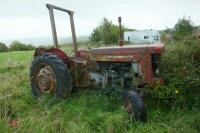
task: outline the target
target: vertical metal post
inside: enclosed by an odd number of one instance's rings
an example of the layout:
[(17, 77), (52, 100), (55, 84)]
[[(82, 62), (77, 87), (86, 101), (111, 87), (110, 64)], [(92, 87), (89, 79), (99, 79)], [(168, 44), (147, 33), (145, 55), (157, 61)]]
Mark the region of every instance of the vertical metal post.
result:
[(71, 28), (73, 43), (74, 47), (75, 56), (77, 56), (78, 49), (77, 46), (77, 41), (75, 29), (73, 15), (73, 13), (71, 13), (69, 14), (70, 18)]
[(58, 47), (58, 42), (56, 29), (54, 16), (53, 9), (53, 8), (49, 6), (48, 9), (49, 7), (49, 11), (51, 26), (52, 32), (54, 45), (57, 49)]
[(118, 17), (119, 27), (119, 45), (122, 46), (123, 46), (123, 39), (122, 30), (121, 21), (122, 21), (121, 17)]

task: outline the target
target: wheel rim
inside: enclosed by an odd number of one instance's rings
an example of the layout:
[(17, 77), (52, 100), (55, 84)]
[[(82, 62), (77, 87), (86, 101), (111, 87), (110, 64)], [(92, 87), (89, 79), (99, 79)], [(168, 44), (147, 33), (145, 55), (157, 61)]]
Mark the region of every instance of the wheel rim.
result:
[(125, 110), (129, 113), (133, 113), (133, 105), (129, 99), (127, 97), (124, 101), (124, 106)]
[(52, 68), (47, 64), (41, 63), (43, 64), (39, 64), (36, 68), (36, 70), (34, 76), (34, 83), (39, 90), (40, 92), (45, 93), (50, 92), (52, 93), (56, 91), (56, 82), (55, 73), (54, 73)]

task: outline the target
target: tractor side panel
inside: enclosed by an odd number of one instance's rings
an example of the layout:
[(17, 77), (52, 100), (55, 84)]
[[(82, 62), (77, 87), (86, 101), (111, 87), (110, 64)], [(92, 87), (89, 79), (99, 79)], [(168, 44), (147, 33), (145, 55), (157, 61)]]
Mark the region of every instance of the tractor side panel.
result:
[(71, 60), (70, 64), (70, 68), (72, 69), (70, 69), (73, 81), (73, 86), (76, 88), (85, 88), (89, 86), (90, 86), (91, 83), (88, 69), (88, 65), (86, 64), (84, 64), (73, 62)]
[(151, 54), (147, 54), (143, 55), (144, 57), (139, 61), (140, 67), (142, 74), (142, 79), (143, 77), (142, 83), (139, 84), (151, 84), (152, 82), (152, 73), (151, 58)]

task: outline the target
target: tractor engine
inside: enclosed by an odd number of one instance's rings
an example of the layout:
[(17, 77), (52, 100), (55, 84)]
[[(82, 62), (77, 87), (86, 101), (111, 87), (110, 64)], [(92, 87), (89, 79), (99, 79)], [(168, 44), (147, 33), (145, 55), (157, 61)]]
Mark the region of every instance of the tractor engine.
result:
[(119, 86), (123, 88), (132, 88), (133, 86), (133, 72), (131, 63), (127, 63), (109, 62), (99, 62), (97, 63), (98, 68), (97, 69), (99, 70), (90, 73), (91, 78), (96, 81), (95, 82), (99, 85), (100, 83), (102, 87), (104, 87), (108, 85), (111, 86)]

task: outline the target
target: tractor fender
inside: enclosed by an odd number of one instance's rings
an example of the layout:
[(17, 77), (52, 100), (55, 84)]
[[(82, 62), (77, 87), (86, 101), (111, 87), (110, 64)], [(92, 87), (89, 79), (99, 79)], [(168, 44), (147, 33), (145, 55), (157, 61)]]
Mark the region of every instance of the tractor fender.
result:
[(63, 52), (62, 50), (55, 48), (46, 49), (42, 48), (38, 48), (35, 50), (34, 57), (36, 57), (45, 53), (51, 53), (55, 55), (56, 55), (67, 63), (68, 63), (70, 59), (69, 59), (68, 55)]

